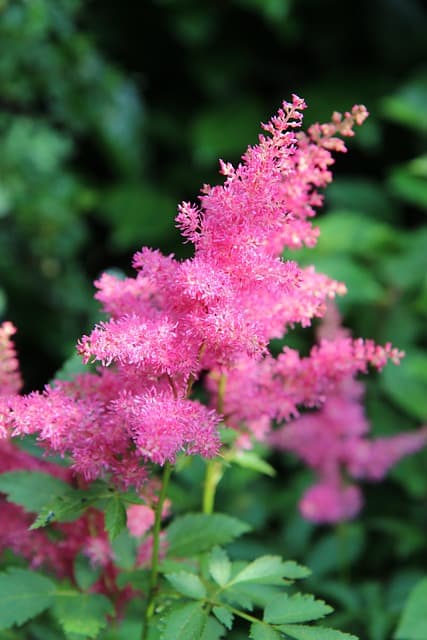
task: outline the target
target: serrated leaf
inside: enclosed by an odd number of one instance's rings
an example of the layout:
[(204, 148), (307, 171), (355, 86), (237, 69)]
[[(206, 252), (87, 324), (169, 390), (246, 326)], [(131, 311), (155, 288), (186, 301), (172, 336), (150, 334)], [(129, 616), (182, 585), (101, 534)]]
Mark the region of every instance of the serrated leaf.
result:
[(284, 561), (284, 577), (288, 579), (293, 580), (305, 578), (311, 575), (311, 570), (303, 565), (301, 565), (294, 561)]
[(83, 590), (89, 589), (99, 578), (102, 572), (102, 568), (99, 566), (94, 566), (86, 555), (79, 553), (74, 560), (73, 567), (74, 577), (79, 588)]
[(116, 492), (113, 497), (108, 502), (105, 511), (105, 529), (107, 532), (111, 542), (117, 537), (126, 526), (127, 520), (127, 514), (126, 509), (119, 495)]
[(136, 538), (132, 537), (127, 529), (125, 529), (112, 541), (111, 545), (113, 552), (116, 566), (122, 569), (130, 571), (135, 565), (137, 553), (137, 548), (138, 544)]
[(137, 569), (132, 571), (124, 571), (119, 573), (116, 579), (116, 583), (119, 588), (123, 588), (127, 585), (130, 585), (134, 588), (140, 590), (144, 592), (148, 592), (149, 588), (150, 575), (148, 570), (144, 569)]
[(231, 563), (225, 550), (219, 547), (215, 547), (212, 551), (209, 558), (209, 572), (216, 583), (220, 586), (224, 586), (229, 580), (231, 572)]
[(249, 564), (233, 577), (231, 584), (235, 584), (245, 582), (249, 582), (263, 584), (284, 584), (282, 579), (286, 572), (286, 566), (283, 562), (281, 556), (272, 556), (266, 555), (258, 558)]
[(211, 616), (209, 616), (206, 622), (206, 624), (201, 637), (200, 640), (220, 640), (227, 632), (223, 625), (219, 623), (216, 619)]
[(56, 595), (52, 612), (66, 634), (78, 634), (83, 635), (89, 638), (95, 638), (101, 629), (107, 627), (107, 615), (113, 614), (114, 610), (113, 606), (109, 599), (104, 595), (91, 593), (81, 593), (77, 591), (67, 591)]
[(253, 610), (253, 602), (252, 598), (243, 590), (237, 587), (233, 586), (226, 590), (221, 594), (221, 598), (233, 605), (246, 610), (251, 611)]
[(355, 636), (332, 629), (314, 626), (298, 625), (292, 625), (281, 625), (277, 628), (291, 638), (295, 640), (360, 640)]
[(276, 475), (275, 469), (268, 463), (254, 452), (245, 450), (237, 450), (232, 456), (227, 458), (229, 460), (244, 468), (252, 470), (273, 477)]
[(209, 550), (216, 545), (226, 544), (249, 530), (250, 526), (243, 522), (233, 517), (223, 514), (215, 514), (211, 515), (203, 514), (188, 514), (177, 519), (171, 524), (167, 530), (167, 537), (169, 545), (168, 552), (171, 556), (190, 557)]
[(36, 616), (46, 609), (51, 606), (56, 589), (55, 583), (49, 579), (37, 573), (30, 571), (17, 568), (12, 568), (6, 573), (0, 574), (0, 629), (6, 629), (16, 624), (19, 625)]
[(234, 617), (231, 611), (225, 607), (215, 606), (213, 608), (213, 612), (217, 618), (227, 629), (231, 630), (233, 625)]
[(176, 608), (170, 612), (163, 618), (164, 626), (162, 636), (162, 640), (199, 640), (207, 622), (207, 615), (200, 603), (190, 603)]
[(80, 517), (85, 510), (97, 502), (101, 499), (110, 498), (112, 492), (105, 483), (101, 481), (96, 481), (86, 490), (74, 490), (69, 487), (67, 493), (56, 497), (41, 508), (37, 517), (29, 529), (35, 529), (45, 526), (54, 521), (67, 522), (72, 521)]
[(177, 560), (169, 559), (165, 559), (160, 562), (159, 567), (159, 572), (164, 574), (168, 573), (172, 573), (179, 572), (183, 570), (192, 573), (198, 573), (198, 565), (197, 561), (189, 559)]
[(179, 573), (166, 574), (165, 577), (175, 590), (188, 597), (193, 599), (200, 600), (206, 597), (206, 589), (198, 576), (181, 570)]
[(426, 636), (427, 622), (427, 610), (426, 606), (427, 600), (427, 578), (424, 578), (413, 588), (405, 604), (398, 627), (394, 635), (395, 640), (425, 640)]
[(20, 505), (27, 511), (37, 513), (45, 505), (56, 497), (64, 495), (73, 490), (67, 483), (62, 480), (47, 473), (36, 471), (10, 471), (0, 475), (0, 492), (5, 493), (9, 502)]
[[(248, 598), (253, 606), (263, 608), (279, 593), (278, 587), (276, 586), (253, 583), (241, 583), (235, 587), (229, 587), (232, 589), (238, 589), (240, 596)], [(226, 594), (228, 590), (224, 590), (222, 595)]]
[(90, 503), (84, 496), (83, 492), (74, 492), (69, 495), (59, 496), (44, 506), (40, 511), (37, 517), (30, 527), (30, 531), (45, 526), (55, 521), (64, 522), (72, 521), (80, 517), (85, 509), (89, 507)]
[(280, 640), (283, 636), (278, 632), (274, 629), (260, 622), (252, 623), (250, 630), (249, 637), (253, 640)]
[(332, 612), (334, 610), (322, 600), (316, 600), (313, 595), (297, 593), (291, 596), (287, 594), (281, 594), (272, 599), (267, 605), (264, 612), (264, 621), (273, 624), (294, 623), (311, 621), (319, 619)]

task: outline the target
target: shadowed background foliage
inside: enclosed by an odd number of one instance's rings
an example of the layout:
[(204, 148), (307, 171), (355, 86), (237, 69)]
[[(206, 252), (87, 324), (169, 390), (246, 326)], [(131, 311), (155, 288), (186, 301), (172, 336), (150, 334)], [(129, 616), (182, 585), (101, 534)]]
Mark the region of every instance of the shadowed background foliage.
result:
[[(349, 294), (339, 304), (352, 333), (391, 341), (408, 352), (406, 360), (369, 383), (368, 408), (376, 433), (391, 433), (418, 425), (427, 419), (427, 357), (425, 353), (427, 304), (426, 252), (427, 236), (427, 14), (420, 0), (363, 0), (351, 6), (335, 0), (147, 0), (138, 3), (131, 0), (0, 0), (0, 314), (18, 325), (18, 347), (28, 388), (40, 388), (73, 353), (76, 339), (99, 318), (92, 282), (105, 268), (129, 272), (130, 256), (144, 244), (186, 255), (173, 224), (177, 201), (195, 199), (202, 183), (217, 181), (217, 157), (236, 162), (248, 143), (255, 143), (259, 127), (293, 91), (307, 100), (306, 123), (329, 118), (333, 110), (343, 110), (363, 101), (372, 115), (351, 143), (349, 155), (338, 159), (335, 181), (326, 194), (326, 206), (318, 218), (323, 235), (316, 250), (301, 251), (296, 258), (348, 283)], [(336, 622), (375, 640), (386, 639), (403, 596), (419, 575), (419, 561), (425, 551), (427, 477), (424, 454), (398, 465), (390, 485), (371, 489), (363, 522), (348, 526), (345, 533), (327, 531), (322, 537), (295, 515), (283, 527), (282, 512), (293, 507), (307, 476), (278, 459), (290, 491), (276, 493), (269, 511), (260, 509), (272, 485), (260, 480), (251, 495), (233, 505), (234, 512), (269, 530), (272, 543), (311, 564), (322, 581), (315, 587), (347, 612)], [(226, 509), (251, 477), (231, 473), (221, 498)], [(381, 549), (375, 558), (364, 556), (364, 549), (381, 539)], [(306, 349), (305, 335), (297, 333), (286, 341)], [(370, 579), (374, 571), (384, 571), (384, 585)], [(337, 587), (337, 570), (348, 580)], [(360, 580), (350, 587), (350, 569)], [(394, 573), (385, 569), (393, 560)]]

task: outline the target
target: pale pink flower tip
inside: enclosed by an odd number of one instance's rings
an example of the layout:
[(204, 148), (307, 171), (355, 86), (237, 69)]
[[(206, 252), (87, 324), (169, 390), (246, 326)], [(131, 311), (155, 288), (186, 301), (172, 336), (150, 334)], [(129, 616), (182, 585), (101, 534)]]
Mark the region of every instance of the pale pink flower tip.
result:
[(127, 524), (130, 534), (134, 537), (138, 538), (144, 535), (154, 524), (155, 516), (153, 509), (145, 505), (131, 505), (127, 510)]
[(14, 395), (22, 388), (22, 381), (19, 369), (19, 365), (14, 345), (11, 338), (16, 332), (15, 326), (11, 322), (7, 321), (0, 324), (0, 396)]
[(336, 523), (354, 518), (360, 510), (362, 505), (362, 499), (360, 491), (357, 487), (352, 485), (346, 486), (342, 486), (336, 483), (323, 482), (312, 486), (305, 493), (300, 503), (300, 510), (304, 518), (316, 523)]
[(84, 552), (90, 560), (91, 564), (95, 567), (104, 567), (113, 559), (112, 550), (108, 540), (103, 536), (94, 536), (89, 537), (84, 547)]

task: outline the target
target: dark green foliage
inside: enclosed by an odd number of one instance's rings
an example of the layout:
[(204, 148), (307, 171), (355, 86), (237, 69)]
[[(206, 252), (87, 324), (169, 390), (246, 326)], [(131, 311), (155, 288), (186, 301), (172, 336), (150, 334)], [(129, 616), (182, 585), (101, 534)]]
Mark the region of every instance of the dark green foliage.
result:
[(12, 568), (5, 574), (0, 574), (0, 629), (4, 629), (12, 626), (16, 624), (19, 625), (34, 617), (52, 605), (55, 591), (55, 584), (47, 578), (37, 573), (16, 568)]
[(425, 631), (427, 627), (427, 613), (426, 609), (427, 589), (427, 579), (425, 578), (419, 582), (411, 592), (402, 614), (398, 627), (394, 635), (395, 640), (421, 640), (425, 635)]

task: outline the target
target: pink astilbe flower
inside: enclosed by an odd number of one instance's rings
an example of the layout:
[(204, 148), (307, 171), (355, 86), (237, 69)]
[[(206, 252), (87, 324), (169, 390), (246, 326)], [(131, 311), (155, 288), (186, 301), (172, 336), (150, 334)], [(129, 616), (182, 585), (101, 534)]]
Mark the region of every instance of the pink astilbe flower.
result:
[(301, 513), (308, 519), (317, 522), (334, 522), (351, 518), (357, 514), (362, 505), (360, 490), (343, 482), (342, 471), (350, 478), (377, 481), (382, 480), (389, 469), (403, 457), (421, 449), (427, 443), (427, 428), (417, 432), (400, 434), (386, 438), (368, 439), (369, 425), (361, 403), (362, 385), (351, 379), (347, 379), (332, 393), (328, 395), (321, 409), (315, 412), (308, 413), (285, 425), (278, 431), (270, 435), (269, 442), (279, 449), (295, 453), (309, 467), (315, 471), (319, 478), (318, 482), (305, 493), (300, 504)]
[(218, 453), (220, 443), (216, 428), (220, 419), (216, 413), (196, 401), (175, 398), (172, 392), (166, 393), (158, 393), (154, 388), (144, 396), (124, 394), (113, 403), (114, 410), (119, 418), (124, 418), (130, 430), (138, 452), (142, 457), (162, 465), (167, 461), (174, 462), (177, 452), (185, 450), (189, 454), (198, 454), (208, 457), (213, 457)]
[(9, 419), (13, 437), (37, 433), (39, 442), (50, 451), (64, 455), (72, 451), (72, 467), (74, 471), (83, 475), (86, 480), (91, 480), (109, 473), (117, 484), (123, 486), (133, 485), (141, 486), (147, 478), (147, 472), (135, 451), (130, 430), (116, 415), (112, 409), (111, 402), (120, 392), (121, 382), (116, 374), (105, 369), (101, 376), (88, 373), (77, 376), (73, 381), (57, 381), (54, 387), (47, 386), (43, 393), (35, 392), (27, 396), (17, 397), (10, 401)]
[(19, 364), (14, 344), (11, 338), (17, 330), (11, 322), (5, 321), (0, 326), (0, 440), (8, 437), (9, 429), (8, 415), (9, 411), (9, 398), (15, 396), (20, 390), (22, 386), (22, 381), (19, 369)]
[(144, 535), (148, 531), (149, 531), (154, 524), (155, 516), (153, 509), (145, 505), (131, 505), (127, 510), (127, 524), (130, 534), (134, 537), (138, 538)]
[[(319, 410), (306, 413), (287, 423), (269, 436), (269, 442), (279, 449), (296, 454), (309, 467), (315, 471), (318, 481), (306, 491), (300, 502), (300, 509), (303, 517), (318, 523), (330, 523), (350, 519), (357, 515), (362, 505), (362, 495), (359, 488), (348, 482), (348, 478), (378, 481), (383, 479), (388, 470), (403, 457), (421, 449), (427, 443), (427, 428), (384, 438), (368, 439), (370, 427), (362, 403), (364, 386), (353, 378), (358, 371), (363, 371), (368, 363), (381, 369), (387, 357), (398, 362), (402, 354), (388, 345), (384, 348), (376, 346), (370, 341), (352, 341), (347, 330), (341, 328), (338, 311), (332, 306), (319, 330), (320, 344), (313, 348), (305, 369), (305, 385), (308, 394), (306, 404), (310, 406), (324, 395), (324, 402)], [(323, 367), (324, 377), (319, 383), (315, 376)], [(293, 362), (291, 369), (296, 368)]]
[[(336, 388), (357, 373), (366, 373), (369, 365), (381, 370), (388, 358), (398, 363), (402, 353), (388, 345), (381, 347), (368, 340), (353, 339), (343, 334), (332, 340), (322, 339), (319, 345), (314, 345), (308, 357), (301, 357), (296, 350), (285, 347), (276, 359), (269, 355), (257, 361), (245, 357), (235, 362), (234, 366), (222, 370), (226, 377), (226, 392), (223, 399), (223, 409), (228, 423), (239, 431), (244, 427), (258, 439), (265, 439), (270, 429), (272, 419), (279, 423), (298, 416), (300, 407), (319, 407)], [(212, 371), (207, 381), (207, 386), (211, 394), (213, 407), (217, 405), (218, 383), (220, 371)]]
[(344, 485), (338, 482), (319, 482), (308, 489), (301, 500), (299, 505), (302, 516), (307, 520), (320, 524), (331, 524), (352, 519), (357, 515), (362, 507), (362, 498), (360, 489), (356, 486), (352, 485)]
[(19, 365), (14, 344), (10, 338), (15, 334), (16, 329), (12, 323), (5, 321), (0, 326), (0, 396), (18, 393), (22, 386), (22, 381), (19, 369)]
[(176, 223), (184, 239), (194, 244), (194, 257), (181, 261), (145, 247), (133, 257), (137, 277), (121, 279), (106, 273), (97, 280), (97, 297), (110, 317), (79, 341), (78, 348), (85, 362), (98, 361), (101, 365), (97, 373), (80, 376), (69, 382), (57, 382), (40, 393), (14, 399), (0, 412), (7, 431), (17, 436), (33, 433), (48, 450), (71, 456), (73, 469), (89, 480), (108, 474), (116, 484), (141, 486), (147, 475), (144, 463), (174, 461), (179, 451), (209, 457), (218, 453), (217, 414), (189, 398), (193, 382), (206, 370), (225, 371), (228, 379), (224, 411), (234, 426), (243, 421), (249, 432), (265, 438), (269, 422), (297, 416), (299, 405), (318, 406), (333, 386), (346, 376), (365, 370), (368, 363), (381, 368), (388, 358), (398, 359), (398, 352), (346, 337), (332, 346), (321, 344), (306, 359), (287, 349), (274, 361), (268, 354), (268, 344), (296, 323), (307, 327), (315, 317), (323, 316), (327, 301), (345, 292), (345, 286), (310, 268), (300, 269), (295, 262), (281, 259), (284, 247), (314, 246), (318, 233), (309, 222), (323, 199), (319, 191), (331, 181), (332, 151), (345, 152), (345, 146), (338, 136), (352, 136), (354, 125), (362, 123), (368, 112), (358, 105), (343, 116), (335, 113), (330, 124), (312, 126), (306, 134), (300, 131), (304, 101), (294, 95), (264, 127), (257, 144), (248, 148), (237, 167), (220, 160), (223, 185), (203, 187), (198, 205), (185, 202), (179, 207)]
[(171, 256), (162, 256), (156, 251), (145, 249), (135, 255), (134, 265), (138, 272), (136, 279), (119, 280), (110, 275), (104, 276), (96, 283), (100, 290), (97, 296), (114, 318), (108, 323), (103, 323), (81, 341), (79, 349), (86, 360), (93, 358), (107, 364), (114, 362), (119, 365), (138, 364), (150, 375), (161, 375), (194, 377), (204, 368), (209, 368), (218, 363), (231, 363), (244, 353), (254, 358), (265, 352), (269, 339), (282, 335), (287, 326), (297, 323), (307, 326), (312, 318), (323, 314), (325, 300), (345, 291), (344, 286), (309, 269), (301, 271), (294, 262), (282, 260), (280, 256), (284, 246), (313, 245), (317, 234), (306, 224), (306, 219), (314, 215), (313, 207), (322, 204), (318, 190), (332, 180), (329, 168), (333, 161), (329, 148), (342, 151), (346, 148), (333, 141), (336, 133), (348, 135), (353, 124), (362, 121), (362, 109), (356, 108), (344, 118), (345, 124), (333, 123), (312, 134), (296, 134), (295, 129), (301, 125), (304, 101), (293, 95), (293, 103), (286, 103), (264, 128), (269, 135), (260, 136), (258, 145), (248, 148), (237, 168), (221, 160), (220, 167), (225, 179), (224, 185), (203, 188), (199, 207), (185, 201), (180, 206), (176, 221), (184, 238), (194, 243), (195, 253), (192, 259), (178, 262)]

